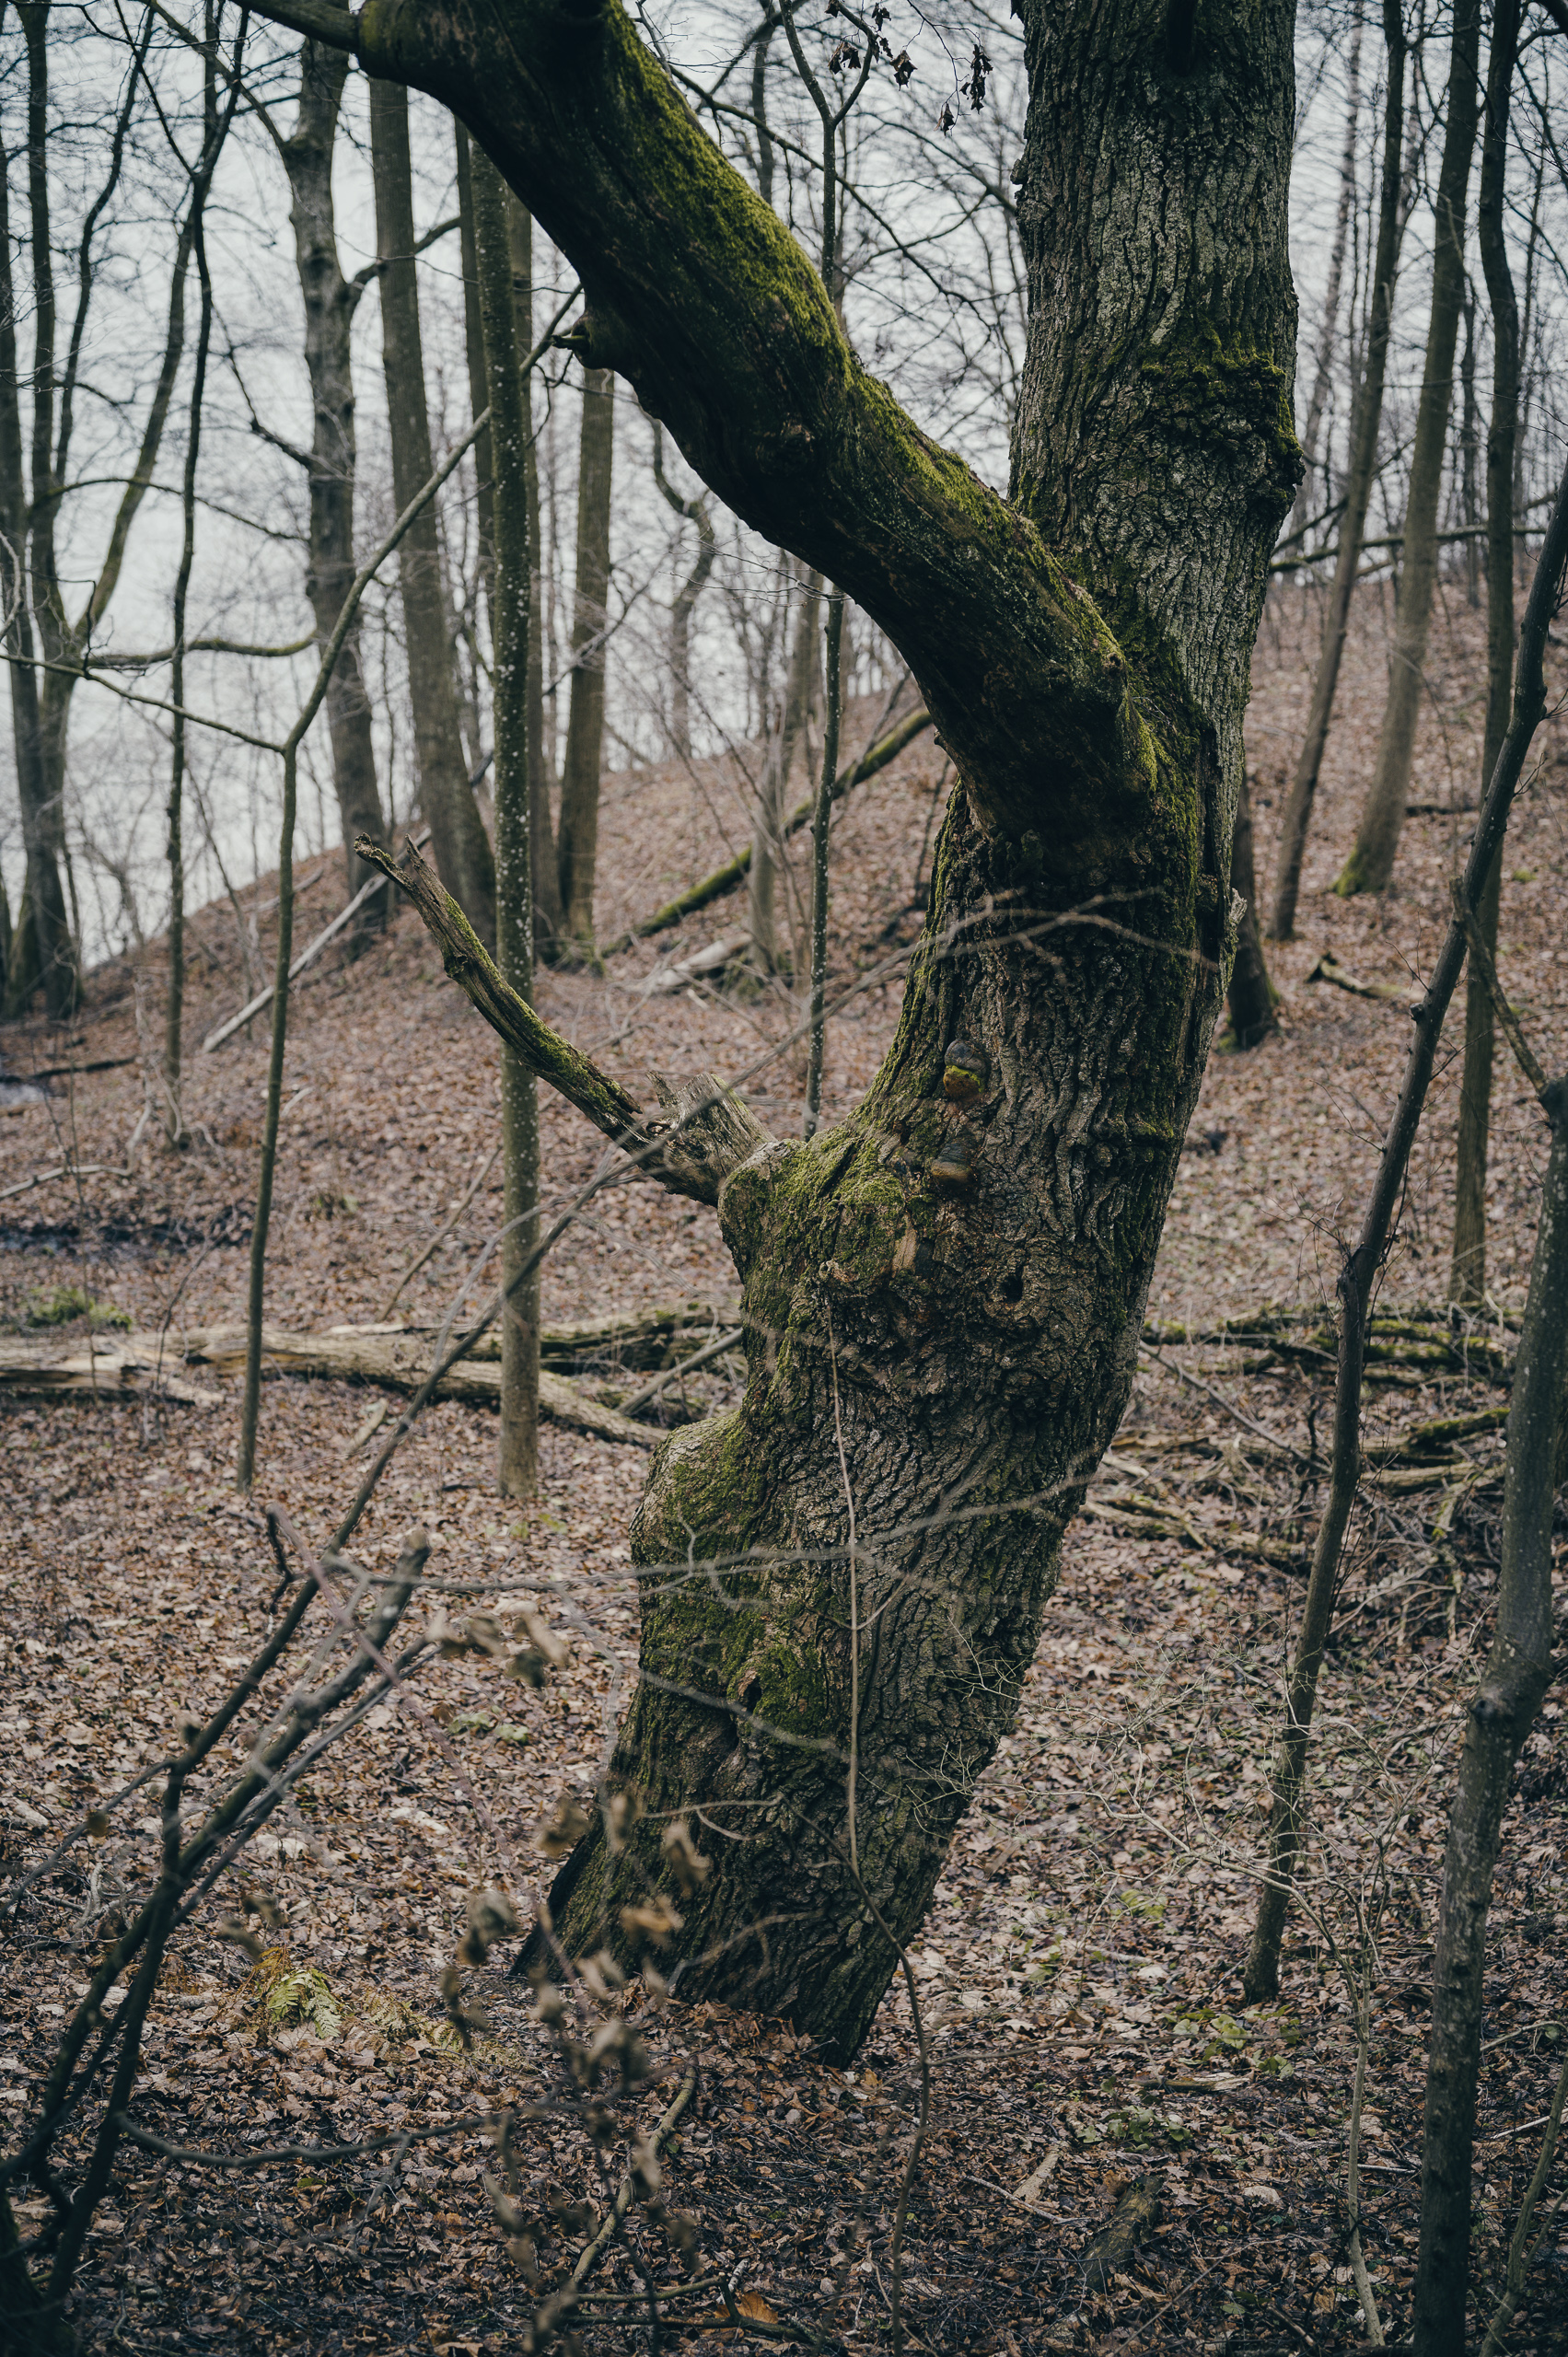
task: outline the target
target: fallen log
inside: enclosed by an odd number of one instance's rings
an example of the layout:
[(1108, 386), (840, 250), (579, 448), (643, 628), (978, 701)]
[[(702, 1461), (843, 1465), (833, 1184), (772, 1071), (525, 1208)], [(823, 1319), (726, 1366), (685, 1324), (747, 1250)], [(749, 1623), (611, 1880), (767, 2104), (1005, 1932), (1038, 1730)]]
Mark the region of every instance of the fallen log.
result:
[(0, 1338), (0, 1391), (36, 1397), (86, 1393), (109, 1399), (154, 1391), (182, 1405), (221, 1406), (225, 1395), (186, 1383), (171, 1371), (180, 1359), (159, 1337), (116, 1334), (112, 1340), (95, 1335), (68, 1341)]
[[(224, 1395), (191, 1386), (170, 1371), (177, 1365), (200, 1365), (217, 1373), (238, 1372), (245, 1364), (246, 1329), (238, 1325), (175, 1333), (118, 1335), (112, 1342), (0, 1338), (0, 1389), (40, 1396), (86, 1391), (109, 1398), (150, 1389), (188, 1404), (222, 1405)], [(398, 1329), (343, 1329), (317, 1333), (294, 1333), (268, 1326), (262, 1329), (262, 1368), (310, 1377), (375, 1383), (407, 1393), (418, 1388), (430, 1369), (431, 1337)], [(664, 1434), (621, 1415), (565, 1377), (541, 1368), (540, 1382), (540, 1412), (552, 1421), (610, 1442), (652, 1450)], [(437, 1385), (436, 1396), (494, 1405), (500, 1397), (501, 1371), (497, 1358), (459, 1360)]]

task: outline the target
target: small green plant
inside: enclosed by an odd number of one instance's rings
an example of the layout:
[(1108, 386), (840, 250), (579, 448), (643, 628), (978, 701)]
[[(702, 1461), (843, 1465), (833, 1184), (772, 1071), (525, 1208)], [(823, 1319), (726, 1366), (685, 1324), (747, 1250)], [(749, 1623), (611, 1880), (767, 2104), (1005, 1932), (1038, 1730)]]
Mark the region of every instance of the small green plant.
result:
[(64, 1283), (45, 1292), (36, 1294), (28, 1300), (25, 1312), (27, 1324), (35, 1328), (62, 1326), (86, 1316), (92, 1327), (128, 1329), (134, 1325), (130, 1312), (110, 1304), (96, 1301), (78, 1284)]

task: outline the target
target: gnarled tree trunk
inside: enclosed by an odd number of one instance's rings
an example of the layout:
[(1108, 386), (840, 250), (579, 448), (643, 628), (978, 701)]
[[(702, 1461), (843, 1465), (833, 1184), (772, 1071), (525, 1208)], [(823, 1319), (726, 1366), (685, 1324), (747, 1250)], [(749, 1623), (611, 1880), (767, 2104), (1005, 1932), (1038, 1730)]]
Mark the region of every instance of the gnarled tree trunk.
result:
[(703, 134), (616, 2), (564, 18), (537, 0), (457, 0), (440, 12), (370, 11), (343, 26), (372, 68), (440, 89), (585, 276), (587, 358), (627, 377), (703, 477), (751, 525), (851, 594), (910, 661), (958, 774), (896, 1039), (864, 1105), (807, 1143), (770, 1139), (734, 1097), (695, 1082), (652, 1118), (510, 995), (444, 898), (421, 900), (455, 973), (506, 1039), (605, 1130), (645, 1150), (663, 1182), (714, 1203), (743, 1282), (749, 1377), (738, 1410), (672, 1435), (656, 1455), (633, 1533), (643, 1587), (640, 1680), (610, 1773), (643, 1816), (617, 1848), (597, 1829), (565, 1864), (552, 1903), (568, 1953), (628, 1942), (621, 1909), (677, 1874), (660, 1832), (694, 1807), (733, 1840), (700, 1834), (713, 1867), (678, 1897), (677, 1988), (787, 2014), (831, 2057), (854, 2051), (897, 1966), (850, 1868), (900, 1940), (918, 1925), (976, 1780), (1014, 1716), (1070, 1517), (1125, 1405), (1163, 1214), (1223, 993), (1231, 944), (1230, 849), (1249, 657), (1271, 545), (1301, 472), (1289, 407), (1295, 319), (1284, 241), (1293, 93), (1290, 9), (1279, 0), (1219, 0), (1204, 11), (1022, 0), (1031, 99), (1019, 199), (1032, 307), (1009, 500), (921, 432), (853, 355), (817, 272)]

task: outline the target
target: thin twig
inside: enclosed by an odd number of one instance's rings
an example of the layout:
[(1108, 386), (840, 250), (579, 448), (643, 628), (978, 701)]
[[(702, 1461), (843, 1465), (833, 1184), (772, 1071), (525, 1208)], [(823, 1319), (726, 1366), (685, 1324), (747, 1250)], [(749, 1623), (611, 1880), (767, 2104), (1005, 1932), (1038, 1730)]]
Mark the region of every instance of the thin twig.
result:
[[(610, 2213), (575, 2263), (571, 2280), (574, 2288), (580, 2288), (594, 2270), (628, 2212), (636, 2189), (631, 2172), (625, 2174)], [(670, 2135), (695, 2091), (698, 2073), (693, 2064), (656, 2131), (653, 2142), (656, 2154)]]

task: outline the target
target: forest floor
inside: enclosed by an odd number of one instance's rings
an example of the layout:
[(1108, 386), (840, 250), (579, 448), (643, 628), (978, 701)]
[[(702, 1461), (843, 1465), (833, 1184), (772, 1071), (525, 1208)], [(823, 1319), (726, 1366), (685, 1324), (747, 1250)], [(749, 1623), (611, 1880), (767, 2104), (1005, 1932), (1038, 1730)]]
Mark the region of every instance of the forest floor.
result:
[[(901, 2268), (907, 2346), (942, 2351), (1339, 2351), (1365, 2334), (1349, 2272), (1345, 2163), (1358, 2002), (1369, 2006), (1361, 2233), (1389, 2340), (1409, 2323), (1434, 1905), (1461, 1713), (1487, 1640), (1501, 1518), (1501, 1433), (1480, 1430), (1439, 1470), (1368, 1481), (1356, 1512), (1313, 1747), (1312, 1834), (1278, 2003), (1248, 2008), (1238, 1990), (1280, 1681), (1321, 1482), (1332, 1364), (1302, 1329), (1146, 1352), (1113, 1455), (1073, 1530), (1016, 1726), (981, 1782), (911, 1959), (931, 2067), (929, 2125), (909, 2180)], [(542, 2266), (570, 2262), (604, 2202), (583, 2115), (504, 1942), (471, 1983), (490, 2023), (464, 2053), (444, 2021), (440, 1986), (475, 1885), (504, 1881), (527, 1910), (549, 1883), (535, 1835), (568, 1794), (590, 1796), (635, 1664), (627, 1535), (646, 1455), (542, 1427), (540, 1505), (527, 1516), (495, 1498), (494, 1415), (450, 1400), (430, 1408), (387, 1474), (354, 1541), (359, 1561), (384, 1571), (416, 1521), (465, 1607), (537, 1605), (567, 1643), (566, 1664), (535, 1692), (470, 1656), (428, 1661), (415, 1682), (428, 1716), (382, 1707), (312, 1773), (261, 1868), (286, 1917), (261, 1965), (194, 1926), (177, 1942), (153, 2014), (134, 2117), (171, 2143), (224, 2151), (408, 2134), (367, 2156), (227, 2172), (122, 2149), (73, 2299), (84, 2351), (518, 2350), (531, 2302), (491, 2217), (485, 2135), (449, 2123), (537, 2100), (517, 2148)], [(165, 1747), (178, 1713), (215, 1703), (265, 1630), (275, 1572), (261, 1510), (275, 1502), (319, 1545), (365, 1466), (366, 1389), (284, 1377), (266, 1384), (255, 1501), (232, 1490), (238, 1385), (201, 1372), (201, 1400), (0, 1398), (0, 1873), (7, 1888)], [(1173, 1201), (1148, 1312), (1162, 1329), (1324, 1306), (1369, 1180), (1474, 792), (1482, 700), (1480, 619), (1452, 605), (1436, 633), (1412, 800), (1395, 891), (1345, 904), (1330, 891), (1373, 762), (1388, 617), (1364, 592), (1308, 857), (1298, 941), (1271, 950), (1283, 1028), (1251, 1055), (1214, 1054)], [(896, 1983), (853, 2071), (826, 2068), (780, 2024), (667, 2003), (637, 1982), (621, 2000), (648, 2047), (649, 2078), (620, 2100), (607, 2168), (698, 2074), (662, 2164), (683, 2260), (640, 2209), (629, 2228), (667, 2316), (652, 2329), (625, 2251), (612, 2248), (576, 2321), (585, 2350), (889, 2346), (895, 2226), (923, 2094), (910, 1998)], [(16, 1332), (84, 1297), (170, 1331), (240, 1318), (266, 1056), (263, 1025), (186, 1065), (187, 1150), (129, 1141), (145, 1099), (139, 1045), (161, 1030), (161, 949), (97, 971), (76, 1022), (0, 1033), (10, 1075), (75, 1065), (0, 1119), (0, 1322)], [(494, 1044), (407, 918), (353, 963), (331, 951), (296, 993), (267, 1310), (279, 1327), (368, 1323), (482, 1167), (497, 1131)], [(1473, 2329), (1484, 2333), (1568, 2034), (1568, 1778), (1558, 1685), (1516, 1776), (1493, 1914), (1477, 2163)], [(784, 994), (639, 993), (656, 965), (736, 929), (734, 900), (596, 976), (542, 976), (542, 1012), (640, 1087), (648, 1064), (737, 1075), (776, 1131), (797, 1124), (802, 1076)], [(889, 1040), (942, 758), (927, 736), (842, 808), (834, 832), (834, 989), (861, 985), (830, 1028), (826, 1118), (856, 1100)], [(82, 1845), (6, 1909), (0, 2102), (19, 2128), (120, 1894), (144, 1881), (157, 1833), (151, 1786), (101, 1846)], [(1494, 1099), (1488, 1308), (1443, 1365), (1388, 1363), (1369, 1397), (1369, 1447), (1430, 1417), (1498, 1409), (1497, 1354), (1524, 1300), (1546, 1136), (1529, 1092), (1500, 1052)], [(639, 1186), (602, 1195), (545, 1266), (545, 1324), (679, 1301), (722, 1317), (737, 1290), (710, 1212)], [(1506, 845), (1500, 970), (1548, 1071), (1568, 1064), (1568, 726), (1550, 723)], [(718, 762), (606, 783), (599, 922), (607, 938), (745, 840), (740, 800)], [(1310, 681), (1318, 609), (1293, 592), (1265, 618), (1248, 729), (1262, 884)], [(1383, 1292), (1386, 1309), (1434, 1307), (1446, 1290), (1457, 1068), (1435, 1084)], [(244, 996), (232, 913), (219, 904), (192, 920), (192, 1042)], [(498, 1170), (395, 1314), (436, 1324), (500, 1215)], [(1568, 2351), (1568, 2247), (1552, 2229), (1507, 2347)], [(594, 1167), (596, 1141), (553, 1099), (542, 1107), (549, 1202), (565, 1201)], [(1108, 2273), (1090, 2244), (1134, 2189), (1152, 2197), (1142, 2239)], [(1365, 999), (1311, 978), (1321, 955), (1399, 997)], [(296, 941), (331, 911), (331, 877), (300, 909)], [(690, 1383), (693, 1408), (726, 1397), (723, 1375)]]

